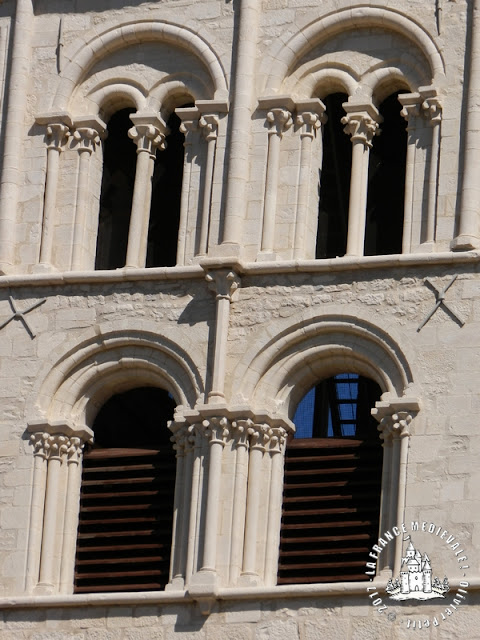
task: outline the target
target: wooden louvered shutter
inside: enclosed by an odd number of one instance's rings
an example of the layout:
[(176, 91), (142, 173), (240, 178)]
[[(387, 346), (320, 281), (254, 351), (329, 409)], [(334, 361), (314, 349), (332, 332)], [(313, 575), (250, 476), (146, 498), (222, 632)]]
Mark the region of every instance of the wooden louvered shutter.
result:
[(305, 438), (290, 441), (286, 450), (283, 506), (279, 563), (278, 584), (316, 583), (366, 580), (365, 566), (371, 546), (376, 542), (378, 535), (383, 452), (379, 438), (368, 440), (340, 438)]
[(92, 449), (84, 455), (75, 576), (75, 593), (93, 592), (162, 590), (168, 582), (172, 529), (175, 470), (175, 457), (172, 447), (167, 445), (161, 449), (109, 448)]

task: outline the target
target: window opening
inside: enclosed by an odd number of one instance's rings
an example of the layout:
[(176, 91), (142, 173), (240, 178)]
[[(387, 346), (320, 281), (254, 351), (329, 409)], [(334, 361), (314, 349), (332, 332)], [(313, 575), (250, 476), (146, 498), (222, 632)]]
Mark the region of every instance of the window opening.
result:
[(162, 389), (145, 387), (118, 394), (109, 399), (99, 412), (94, 423), (95, 445), (84, 453), (74, 588), (75, 593), (126, 591), (162, 590), (168, 582), (171, 544), (176, 459), (166, 422), (173, 418), (175, 403), (169, 394)]
[(379, 111), (383, 119), (381, 126), (381, 134), (374, 138), (369, 160), (366, 226), (364, 255), (381, 255), (402, 253), (406, 160), (407, 140), (406, 121), (400, 114), (401, 106), (398, 100), (398, 92), (388, 97), (379, 107)]
[(345, 373), (322, 381), (307, 393), (299, 404), (294, 417), (297, 432), (286, 448), (283, 504), (279, 561), (278, 584), (287, 584), (366, 580), (364, 568), (367, 555), (378, 535), (383, 454), (376, 422), (369, 412), (382, 393), (376, 382), (352, 373)]
[(107, 129), (108, 136), (104, 143), (103, 154), (103, 169), (95, 265), (95, 269), (115, 269), (125, 266), (136, 165), (136, 145), (128, 136), (128, 130), (133, 126), (129, 116), (135, 110), (128, 108), (117, 112), (110, 118)]
[(318, 218), (318, 225), (316, 249), (316, 258), (332, 258), (338, 256), (344, 256), (346, 251), (352, 151), (351, 139), (344, 133), (341, 120), (345, 113), (342, 104), (348, 100), (348, 95), (341, 93), (335, 93), (324, 98), (328, 120), (324, 126), (323, 141), (323, 156), (321, 173)]
[[(179, 223), (184, 160), (184, 148), (185, 136), (180, 130), (181, 119), (173, 112), (167, 121), (167, 126), (170, 132), (166, 138), (166, 149), (157, 153), (153, 178), (152, 201), (148, 237), (146, 267), (172, 266), (176, 264)], [(184, 107), (195, 106), (190, 103), (181, 106)]]

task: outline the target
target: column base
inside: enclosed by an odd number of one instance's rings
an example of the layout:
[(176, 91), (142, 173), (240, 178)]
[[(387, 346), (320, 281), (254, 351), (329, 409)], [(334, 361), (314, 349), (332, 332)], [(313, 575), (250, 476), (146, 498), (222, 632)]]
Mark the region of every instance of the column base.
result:
[(277, 256), (275, 252), (271, 251), (262, 251), (258, 253), (257, 258), (257, 262), (264, 262), (275, 261), (277, 260)]
[(259, 575), (255, 573), (242, 573), (237, 583), (238, 587), (248, 587), (263, 586), (262, 582)]
[(452, 251), (465, 251), (480, 248), (480, 238), (470, 235), (460, 234), (452, 241), (450, 246)]
[(38, 583), (36, 587), (35, 587), (33, 591), (34, 595), (51, 595), (55, 593), (55, 589), (53, 584), (49, 583)]
[(35, 274), (51, 273), (59, 271), (51, 264), (49, 263), (39, 263), (35, 265), (34, 265), (32, 269), (32, 273)]
[(185, 587), (185, 582), (183, 577), (176, 577), (172, 579), (172, 581), (165, 586), (165, 591), (184, 591)]
[(225, 243), (213, 246), (208, 252), (209, 258), (226, 258), (239, 259), (241, 252), (241, 248), (239, 244), (235, 243)]

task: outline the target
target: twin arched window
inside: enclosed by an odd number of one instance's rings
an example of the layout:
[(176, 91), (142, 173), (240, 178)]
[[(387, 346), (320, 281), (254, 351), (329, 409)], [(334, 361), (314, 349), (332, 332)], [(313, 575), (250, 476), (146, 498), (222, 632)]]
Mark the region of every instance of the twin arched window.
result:
[(137, 141), (138, 147), (128, 134), (132, 131), (131, 109), (123, 109), (112, 115), (108, 123), (108, 136), (104, 144), (103, 171), (95, 263), (95, 269), (114, 269), (126, 266), (130, 233), (147, 234), (141, 241), (142, 247), (139, 267), (175, 266), (179, 223), (183, 168), (183, 152), (184, 136), (180, 131), (180, 118), (173, 112), (168, 119), (165, 140), (160, 151), (152, 144), (151, 152), (154, 163), (153, 171), (146, 176), (146, 187), (137, 180), (137, 202), (141, 195), (140, 190), (146, 190), (143, 206), (143, 221), (137, 229), (133, 228), (132, 212), (137, 172), (146, 170), (136, 159), (144, 144), (142, 140)]

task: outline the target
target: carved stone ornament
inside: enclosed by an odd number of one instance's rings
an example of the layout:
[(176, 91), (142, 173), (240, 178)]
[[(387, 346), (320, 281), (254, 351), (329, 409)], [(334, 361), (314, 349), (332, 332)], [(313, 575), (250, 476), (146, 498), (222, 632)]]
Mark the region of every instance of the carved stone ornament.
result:
[(165, 135), (165, 131), (162, 131), (157, 127), (152, 124), (137, 124), (128, 131), (128, 136), (137, 144), (137, 153), (146, 152), (155, 158), (156, 148), (163, 150), (166, 148)]
[(286, 109), (280, 108), (275, 108), (270, 110), (267, 114), (266, 118), (269, 125), (269, 135), (275, 135), (282, 137), (284, 132), (292, 126), (293, 122), (290, 111)]
[(240, 278), (235, 272), (227, 269), (210, 270), (206, 275), (206, 280), (208, 283), (209, 287), (216, 295), (216, 299), (227, 299), (231, 302), (234, 294), (240, 285)]
[(373, 137), (380, 134), (379, 124), (372, 118), (368, 115), (363, 113), (349, 113), (341, 119), (341, 123), (345, 125), (344, 130), (345, 133), (351, 136), (352, 142), (361, 141), (365, 146), (372, 147)]

